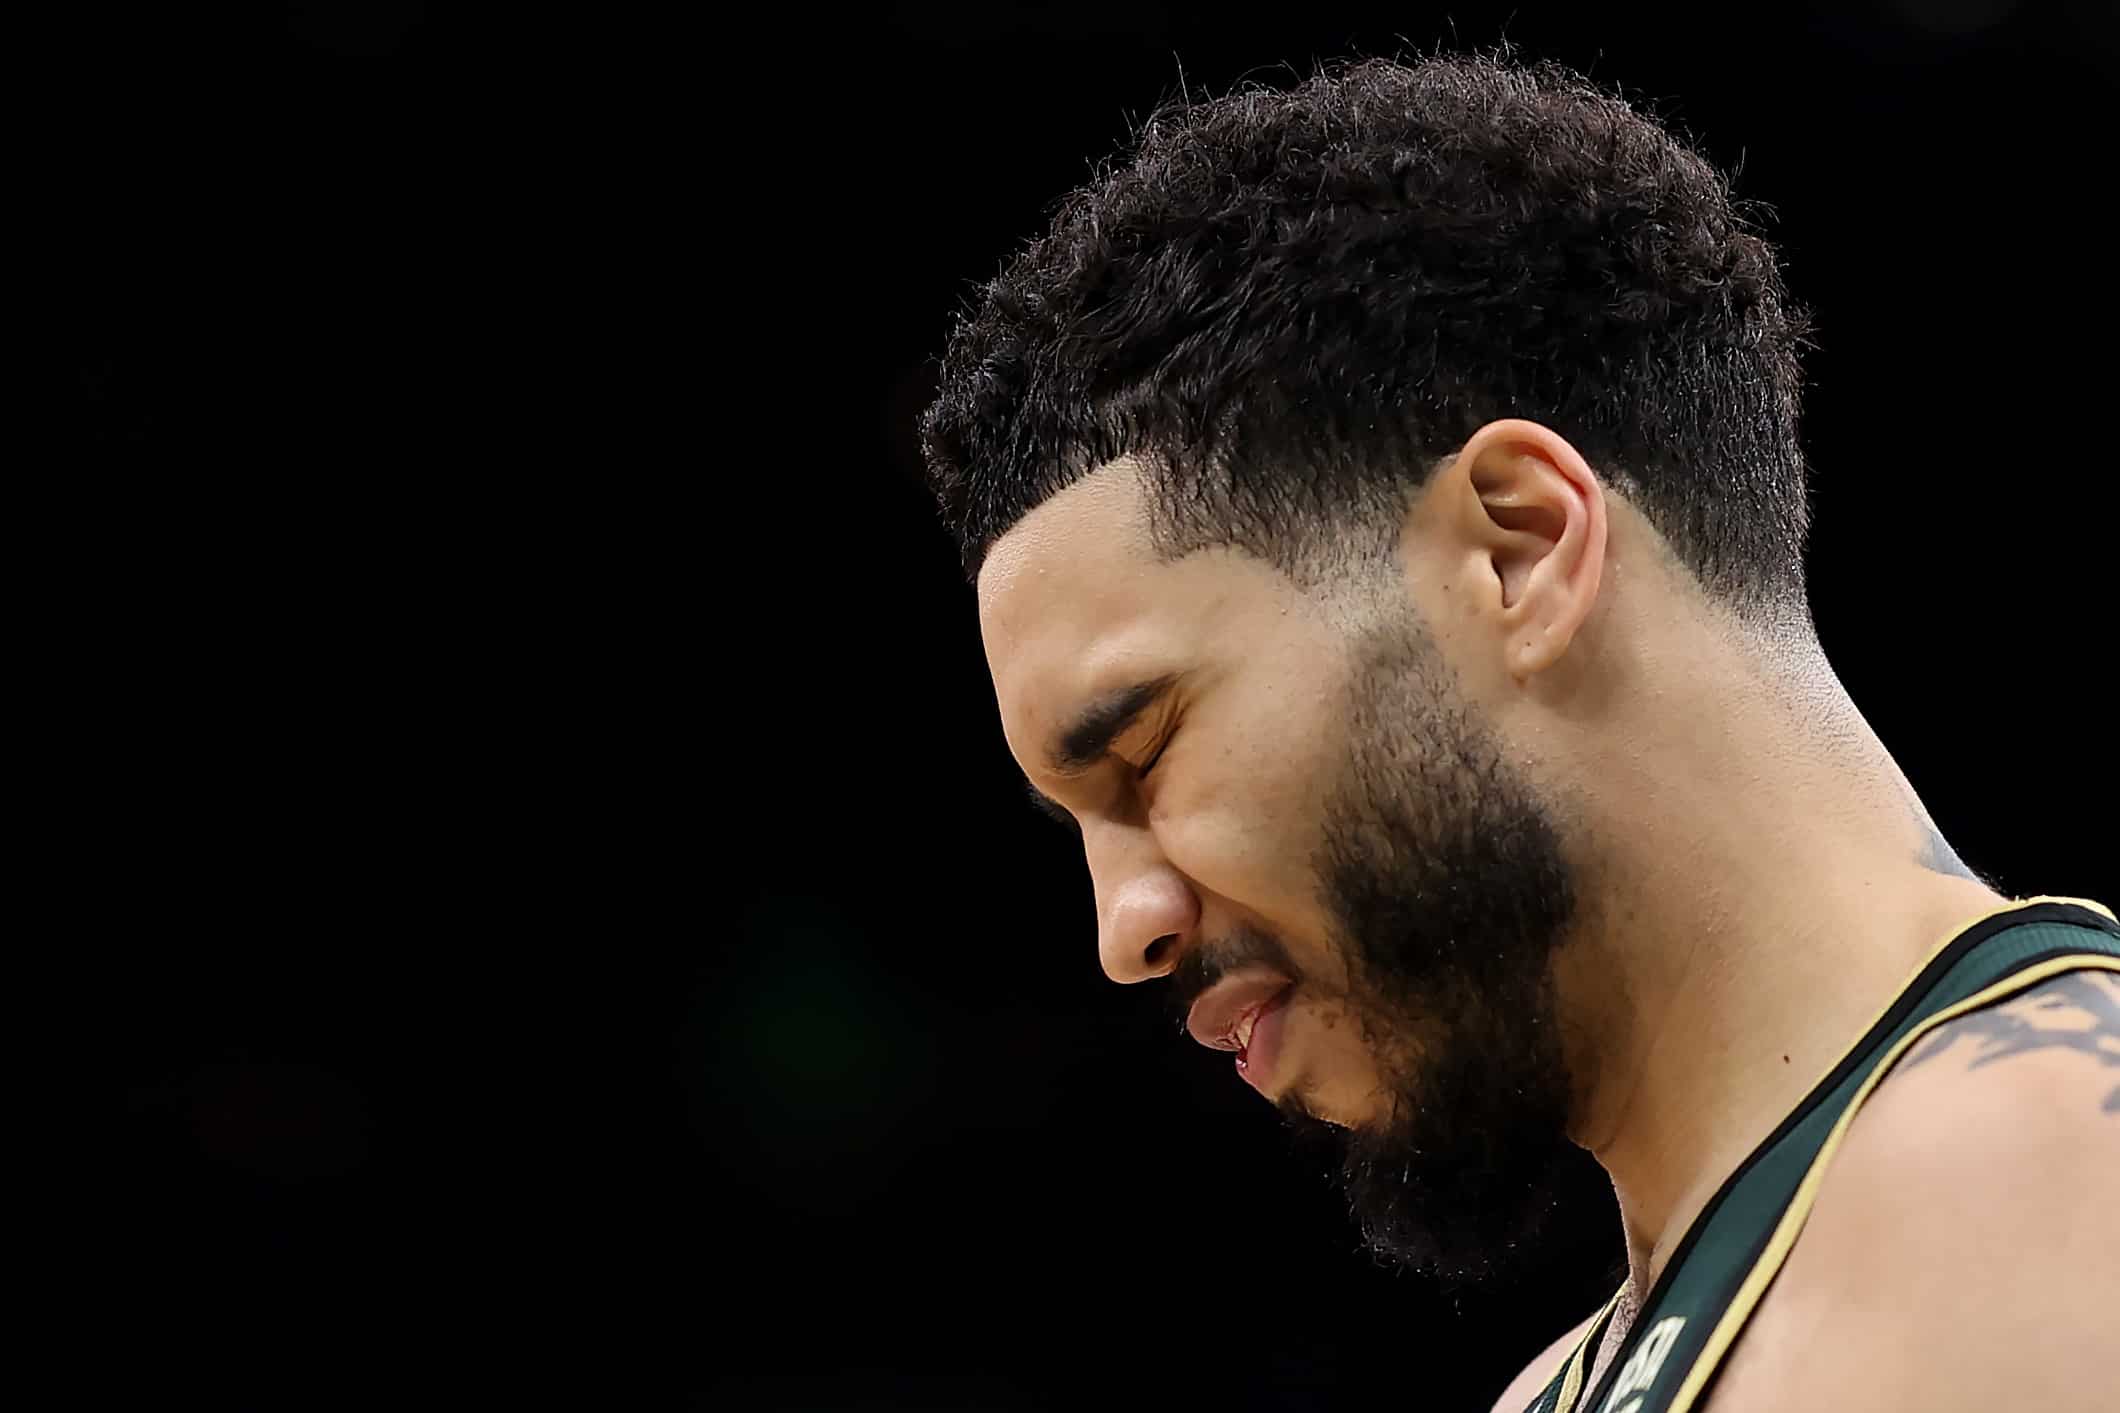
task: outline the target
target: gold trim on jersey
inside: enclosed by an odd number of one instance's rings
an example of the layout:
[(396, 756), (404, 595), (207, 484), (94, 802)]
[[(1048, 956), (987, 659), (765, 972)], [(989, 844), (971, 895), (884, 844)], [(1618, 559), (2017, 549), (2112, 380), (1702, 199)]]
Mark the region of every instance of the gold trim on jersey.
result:
[(1809, 1215), (1827, 1167), (1863, 1104), (1908, 1048), (1937, 1026), (2027, 989), (2051, 975), (2083, 969), (2098, 969), (2120, 974), (2120, 958), (2094, 953), (2063, 955), (2026, 968), (1933, 1015), (1898, 1041), (1867, 1077), (1834, 1126), (1785, 1210), (1765, 1250), (1730, 1302), (1668, 1405), (1667, 1413), (1686, 1413), (1788, 1256)]
[(1628, 1288), (1624, 1283), (1592, 1321), (1585, 1335), (1578, 1345), (1568, 1365), (1564, 1382), (1555, 1406), (1556, 1413), (1568, 1413), (1580, 1393), (1586, 1370), (1587, 1357), (1591, 1348), (1603, 1335), (1607, 1318)]
[[(1870, 1023), (1862, 1027), (1840, 1052), (1829, 1065), (1819, 1071), (1819, 1075), (1804, 1093), (1807, 1097), (1819, 1091), (1819, 1086), (1823, 1084), (1855, 1051), (1856, 1044), (1861, 1044), (1887, 1015), (1891, 1015), (1891, 1008), (1900, 1004), (1900, 998), (1906, 995), (1906, 989), (1921, 979), (1921, 973), (1929, 969), (1929, 963), (1944, 954), (1944, 950), (1970, 930), (1977, 928), (1990, 917), (1995, 917), (2037, 905), (2041, 902), (2065, 902), (2072, 907), (2083, 907), (2095, 913), (2102, 913), (2120, 923), (2120, 916), (2100, 902), (2091, 898), (2066, 898), (2057, 894), (2036, 894), (2030, 898), (2015, 898), (1998, 907), (1993, 907), (1983, 913), (1979, 913), (1954, 926), (1929, 950), (1906, 976), (1906, 981), (1902, 981), (1893, 991), (1892, 998), (1876, 1009), (1876, 1015), (1870, 1018)], [(1582, 1395), (1582, 1380), (1577, 1377), (1582, 1371), (1582, 1360), (1584, 1360), (1584, 1349), (1589, 1346), (1593, 1335), (1602, 1335), (1597, 1325), (1602, 1323), (1606, 1312), (1620, 1302), (1620, 1296), (1626, 1293), (1626, 1284), (1622, 1283), (1605, 1304), (1605, 1309), (1598, 1311), (1598, 1317), (1590, 1323), (1590, 1330), (1579, 1345), (1575, 1345), (1575, 1356), (1569, 1360), (1569, 1377), (1560, 1387), (1560, 1400), (1554, 1403), (1554, 1413), (1575, 1413), (1575, 1398)], [(1709, 1336), (1709, 1343), (1700, 1349), (1700, 1358), (1694, 1359), (1694, 1368), (1679, 1391), (1682, 1395), (1694, 1382), (1694, 1377), (1702, 1368), (1702, 1364), (1708, 1364), (1712, 1372), (1714, 1365), (1709, 1363), (1709, 1352), (1717, 1352), (1731, 1341), (1724, 1341), (1724, 1346), (1715, 1343), (1724, 1333), (1719, 1323), (1717, 1327)], [(1821, 1163), (1832, 1151), (1832, 1144), (1837, 1141), (1840, 1130), (1837, 1126), (1813, 1166), (1813, 1171), (1817, 1171), (1817, 1163)], [(1862, 1095), (1868, 1095), (1868, 1084), (1857, 1095), (1846, 1114), (1841, 1115), (1842, 1123), (1847, 1123), (1847, 1117), (1855, 1111), (1855, 1104), (1860, 1104)], [(1878, 1066), (1870, 1076), (1874, 1081), (1885, 1073), (1891, 1061), (1888, 1056), (1886, 1066)], [(1670, 1413), (1681, 1413), (1685, 1406), (1673, 1401)], [(1694, 1216), (1694, 1222), (1698, 1222), (1707, 1212), (1702, 1211), (1701, 1216)], [(1793, 1245), (1796, 1238), (1792, 1234), (1789, 1240)], [(1927, 1030), (1927, 1025), (1921, 1025), (1918, 1030)], [(1787, 1210), (1783, 1210), (1783, 1218), (1787, 1218)], [(1798, 1195), (1802, 1195), (1802, 1188), (1798, 1188)], [(1768, 1244), (1768, 1250), (1772, 1251), (1772, 1244)], [(1777, 1228), (1777, 1240), (1781, 1234)], [(1743, 1287), (1737, 1293), (1743, 1295)], [(1893, 1051), (1893, 1055), (1897, 1055), (1897, 1051)], [(1790, 1210), (1794, 1210), (1793, 1202)]]

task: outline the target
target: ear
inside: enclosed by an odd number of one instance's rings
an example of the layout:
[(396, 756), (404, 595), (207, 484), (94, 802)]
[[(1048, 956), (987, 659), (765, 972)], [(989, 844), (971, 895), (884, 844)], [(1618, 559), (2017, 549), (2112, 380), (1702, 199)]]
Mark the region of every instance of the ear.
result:
[(1443, 522), (1468, 573), (1472, 600), (1468, 607), (1493, 625), (1504, 668), (1520, 683), (1560, 661), (1597, 601), (1605, 558), (1608, 527), (1606, 503), (1594, 472), (1566, 439), (1538, 422), (1505, 418), (1486, 424), (1469, 440), (1443, 473)]

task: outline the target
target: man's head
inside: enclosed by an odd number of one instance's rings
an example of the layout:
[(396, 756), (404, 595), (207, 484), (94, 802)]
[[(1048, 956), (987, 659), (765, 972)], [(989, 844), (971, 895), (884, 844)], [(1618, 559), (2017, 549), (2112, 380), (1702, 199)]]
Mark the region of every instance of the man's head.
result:
[(1801, 317), (1714, 171), (1644, 118), (1562, 70), (1457, 58), (1352, 67), (1283, 94), (1248, 93), (1156, 115), (1130, 161), (1078, 192), (957, 328), (922, 432), (937, 496), (964, 549), (1010, 748), (1038, 792), (1080, 829), (1096, 893), (1103, 965), (1121, 982), (1168, 976), (1181, 1010), (1256, 978), (1250, 997), (1290, 982), (1252, 1077), (1297, 1130), (1340, 1135), (1351, 1202), (1378, 1253), (1458, 1281), (1495, 1275), (1537, 1230), (1582, 1088), (1558, 1001), (1556, 964), (1602, 902), (1600, 853), (1565, 742), (1625, 672), (1625, 634), (1658, 615), (1692, 614), (1769, 647), (1809, 639), (1800, 557), (1808, 518), (1796, 425)]

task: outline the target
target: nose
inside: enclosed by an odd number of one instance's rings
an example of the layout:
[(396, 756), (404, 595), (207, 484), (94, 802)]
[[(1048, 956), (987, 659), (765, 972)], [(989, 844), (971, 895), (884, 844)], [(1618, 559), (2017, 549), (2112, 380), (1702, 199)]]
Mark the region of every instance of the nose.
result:
[(1147, 829), (1122, 825), (1105, 825), (1086, 845), (1096, 898), (1101, 963), (1108, 977), (1119, 984), (1144, 981), (1169, 973), (1199, 924), (1199, 898), (1189, 882), (1164, 858)]

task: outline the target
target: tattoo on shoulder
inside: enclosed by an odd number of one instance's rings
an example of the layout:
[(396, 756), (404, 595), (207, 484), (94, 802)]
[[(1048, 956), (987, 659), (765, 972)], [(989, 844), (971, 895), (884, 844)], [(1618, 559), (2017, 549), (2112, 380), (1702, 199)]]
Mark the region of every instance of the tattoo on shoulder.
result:
[[(1966, 1068), (1977, 1068), (2033, 1050), (2063, 1048), (2078, 1051), (2103, 1066), (2120, 1070), (2120, 975), (2097, 968), (2059, 974), (2010, 999), (1973, 1012), (1938, 1027), (1914, 1047), (1898, 1068), (1912, 1068), (1953, 1049), (1962, 1040), (1971, 1040), (1975, 1047)], [(2120, 1083), (2102, 1098), (2101, 1113), (2120, 1115)]]

